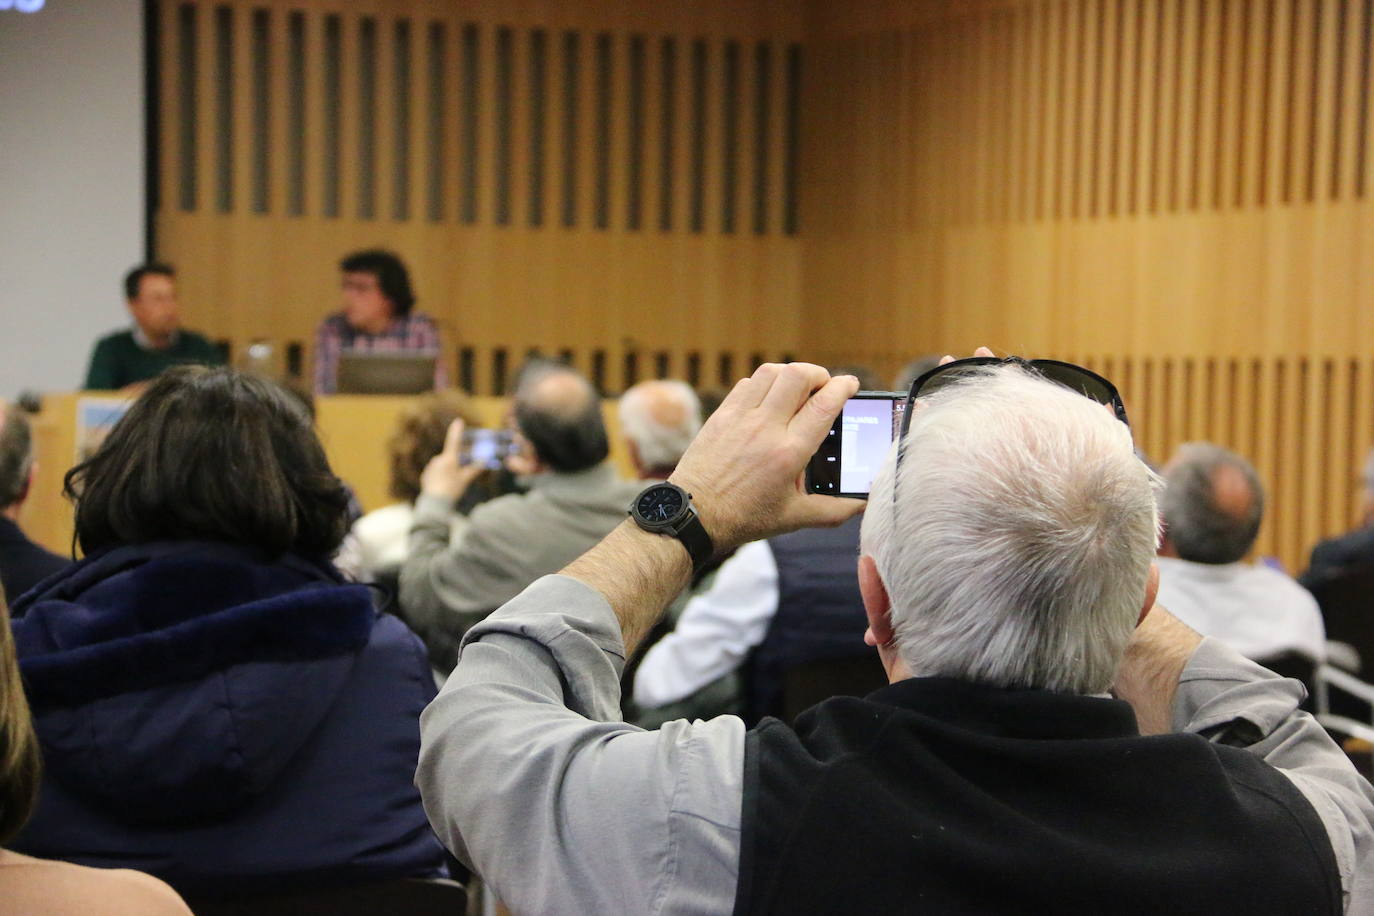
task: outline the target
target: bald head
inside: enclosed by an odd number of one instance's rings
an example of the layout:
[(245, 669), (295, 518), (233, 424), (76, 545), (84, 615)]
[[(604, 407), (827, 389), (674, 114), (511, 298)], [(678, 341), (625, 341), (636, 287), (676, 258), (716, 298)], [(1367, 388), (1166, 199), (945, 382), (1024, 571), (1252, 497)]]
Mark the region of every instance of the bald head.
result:
[(639, 383), (627, 390), (619, 401), (618, 410), (620, 425), (641, 477), (667, 476), (674, 469), (701, 426), (701, 407), (697, 394), (682, 381), (656, 380)]
[(524, 373), (515, 395), (515, 417), (521, 432), (533, 447), (539, 461), (556, 471), (573, 472), (593, 467), (606, 459), (609, 448), (598, 395), (592, 385), (574, 369), (559, 365), (546, 365)]
[(1249, 552), (1258, 533), (1263, 513), (1263, 490), (1254, 467), (1239, 455), (1210, 443), (1196, 442), (1182, 445), (1164, 469), (1166, 488), (1161, 504), (1168, 544), (1180, 558), (1200, 563), (1219, 564), (1238, 562)]

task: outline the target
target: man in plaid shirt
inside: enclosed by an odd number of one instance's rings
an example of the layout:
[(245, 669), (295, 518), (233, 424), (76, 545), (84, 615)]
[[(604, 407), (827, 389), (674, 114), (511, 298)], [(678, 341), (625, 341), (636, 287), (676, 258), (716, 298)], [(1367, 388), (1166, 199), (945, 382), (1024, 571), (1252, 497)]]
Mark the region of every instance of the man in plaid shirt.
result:
[[(412, 312), (415, 299), (405, 266), (395, 254), (381, 250), (368, 250), (354, 253), (342, 259), (342, 310), (324, 319), (317, 332), (315, 355), (315, 394), (330, 394), (336, 392), (339, 357), (343, 351), (428, 353), (442, 356), (442, 346), (438, 328), (428, 315)], [(435, 365), (435, 388), (445, 387), (446, 379), (441, 358)]]

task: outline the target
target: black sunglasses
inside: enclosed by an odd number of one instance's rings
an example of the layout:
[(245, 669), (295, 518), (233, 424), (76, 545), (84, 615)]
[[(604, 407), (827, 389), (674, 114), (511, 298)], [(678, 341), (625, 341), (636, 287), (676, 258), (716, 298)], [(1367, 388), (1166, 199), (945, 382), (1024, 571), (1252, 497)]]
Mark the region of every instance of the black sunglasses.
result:
[(906, 438), (917, 398), (931, 393), (984, 367), (1010, 364), (1020, 366), (1046, 379), (1080, 393), (1097, 402), (1111, 407), (1117, 419), (1130, 428), (1124, 404), (1119, 393), (1111, 382), (1091, 370), (1063, 361), (1039, 359), (1027, 360), (1021, 357), (972, 357), (947, 363), (926, 372), (913, 381), (906, 399), (900, 429), (892, 490), (895, 507), (897, 488), (898, 470), (904, 455)]

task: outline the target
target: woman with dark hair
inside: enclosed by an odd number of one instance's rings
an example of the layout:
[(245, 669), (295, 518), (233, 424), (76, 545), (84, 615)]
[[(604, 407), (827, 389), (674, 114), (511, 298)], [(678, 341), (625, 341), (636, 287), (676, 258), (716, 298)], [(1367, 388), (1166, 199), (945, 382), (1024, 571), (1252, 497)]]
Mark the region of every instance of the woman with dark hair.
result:
[[(190, 910), (168, 886), (151, 876), (124, 869), (93, 869), (63, 862), (38, 859), (0, 848), (0, 910), (40, 916), (96, 911), (111, 916), (189, 916)], [(40, 751), (21, 683), (4, 597), (0, 592), (0, 847), (6, 846), (27, 820), (37, 799), (42, 771)]]
[(87, 557), (15, 605), (13, 626), (21, 665), (47, 765), (40, 805), (16, 845), (27, 852), (95, 865), (123, 864), (160, 876), (184, 892), (242, 891), (283, 885), (442, 875), (444, 854), (431, 832), (412, 782), (419, 747), (418, 716), (435, 692), (421, 643), (396, 618), (378, 615), (367, 587), (347, 584), (329, 562), (347, 530), (347, 492), (330, 468), (304, 407), (277, 385), (233, 370), (186, 367), (166, 371), (128, 411), (94, 455), (67, 474), (67, 493), (76, 503), (76, 538)]

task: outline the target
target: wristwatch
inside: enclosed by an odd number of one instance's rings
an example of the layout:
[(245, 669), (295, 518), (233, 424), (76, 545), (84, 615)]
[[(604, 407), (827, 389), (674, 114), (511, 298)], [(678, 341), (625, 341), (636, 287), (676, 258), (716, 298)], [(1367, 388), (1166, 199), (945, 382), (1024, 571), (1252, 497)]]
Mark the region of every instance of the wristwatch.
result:
[(691, 502), (691, 494), (675, 484), (664, 482), (650, 485), (639, 494), (629, 509), (629, 514), (639, 527), (649, 532), (671, 536), (679, 540), (688, 551), (694, 570), (699, 570), (712, 558), (714, 546)]

